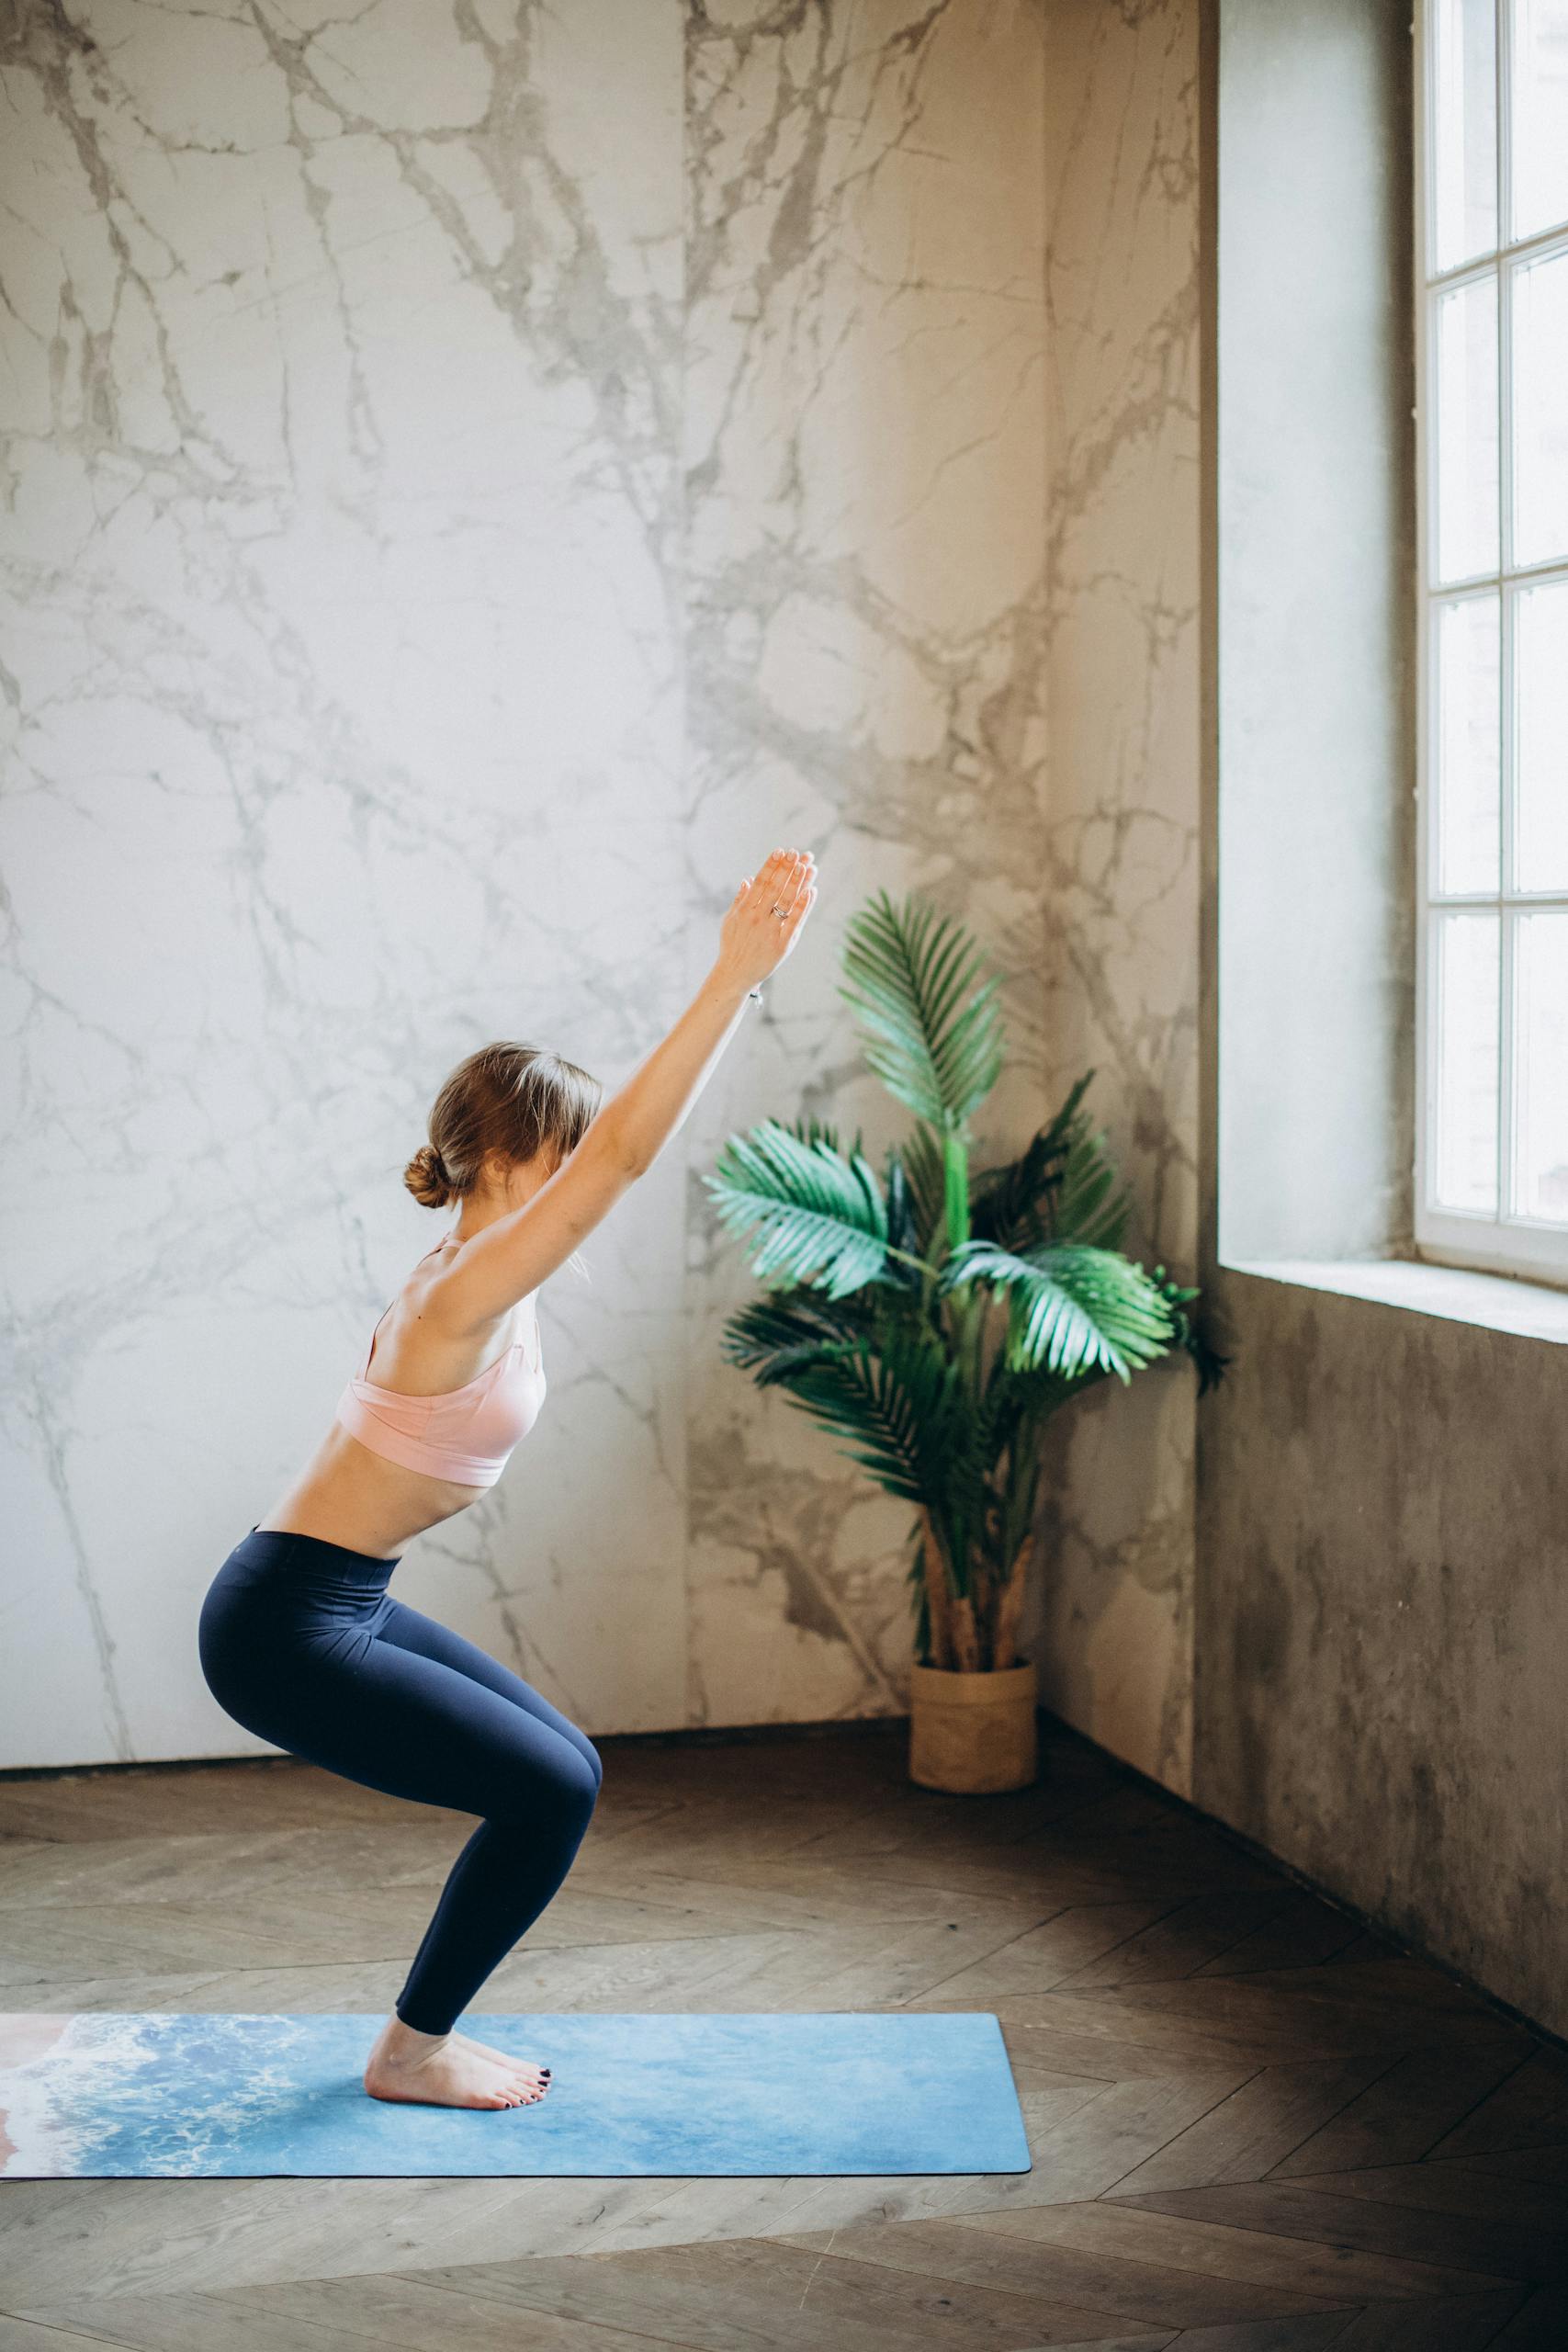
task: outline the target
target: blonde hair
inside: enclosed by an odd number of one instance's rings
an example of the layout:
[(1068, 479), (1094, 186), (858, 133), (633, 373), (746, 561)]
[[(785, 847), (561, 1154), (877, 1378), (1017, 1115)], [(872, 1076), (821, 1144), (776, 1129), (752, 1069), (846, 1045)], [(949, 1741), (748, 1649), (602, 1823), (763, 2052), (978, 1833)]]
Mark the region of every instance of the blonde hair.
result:
[(573, 1151), (600, 1106), (603, 1091), (599, 1080), (549, 1049), (502, 1041), (479, 1047), (452, 1070), (434, 1099), (427, 1124), (428, 1141), (413, 1153), (404, 1170), (403, 1182), (422, 1205), (436, 1209), (466, 1196), (478, 1183), (486, 1156), (494, 1151), (512, 1162), (525, 1162), (547, 1148), (558, 1161)]

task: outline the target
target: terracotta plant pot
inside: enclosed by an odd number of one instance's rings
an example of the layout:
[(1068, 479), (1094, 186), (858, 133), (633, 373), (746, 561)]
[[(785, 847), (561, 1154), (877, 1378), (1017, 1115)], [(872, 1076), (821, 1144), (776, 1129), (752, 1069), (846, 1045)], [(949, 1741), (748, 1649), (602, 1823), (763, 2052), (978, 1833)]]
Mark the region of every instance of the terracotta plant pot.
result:
[(1032, 1785), (1038, 1776), (1036, 1667), (1031, 1660), (997, 1671), (958, 1671), (917, 1665), (911, 1666), (909, 1778), (917, 1784), (955, 1793), (998, 1792)]

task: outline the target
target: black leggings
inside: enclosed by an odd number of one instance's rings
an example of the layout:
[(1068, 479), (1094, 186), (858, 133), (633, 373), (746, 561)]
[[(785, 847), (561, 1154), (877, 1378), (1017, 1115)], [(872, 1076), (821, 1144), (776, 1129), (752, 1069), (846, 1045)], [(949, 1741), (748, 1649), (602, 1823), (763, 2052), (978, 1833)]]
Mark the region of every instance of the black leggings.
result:
[(485, 1980), (556, 1894), (585, 1833), (601, 1787), (601, 1761), (591, 1740), (527, 1683), (473, 1644), (387, 1594), (396, 1564), (297, 1532), (254, 1529), (231, 1552), (208, 1589), (199, 1618), (200, 1663), (210, 1691), (231, 1717), (262, 1738), (350, 1780), (405, 1798), (483, 1816), (457, 1858), (394, 2007), (405, 2025), (434, 2035), (448, 2032)]

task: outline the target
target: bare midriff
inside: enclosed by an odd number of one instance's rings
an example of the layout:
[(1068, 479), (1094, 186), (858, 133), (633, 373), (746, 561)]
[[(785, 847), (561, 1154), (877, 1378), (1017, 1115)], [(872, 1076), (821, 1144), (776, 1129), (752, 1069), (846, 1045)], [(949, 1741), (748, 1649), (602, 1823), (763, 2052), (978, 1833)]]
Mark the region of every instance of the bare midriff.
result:
[(418, 1535), (459, 1512), (491, 1489), (434, 1477), (378, 1456), (335, 1422), (299, 1477), (257, 1522), (259, 1528), (299, 1532), (382, 1559), (398, 1554)]

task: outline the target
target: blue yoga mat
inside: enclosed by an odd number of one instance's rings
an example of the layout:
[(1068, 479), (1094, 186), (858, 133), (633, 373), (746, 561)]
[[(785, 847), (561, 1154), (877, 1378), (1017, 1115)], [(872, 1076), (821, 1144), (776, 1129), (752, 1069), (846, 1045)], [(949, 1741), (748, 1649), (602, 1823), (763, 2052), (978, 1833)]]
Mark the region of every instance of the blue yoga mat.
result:
[(1029, 2171), (1031, 2155), (999, 2024), (994, 2013), (471, 2014), (458, 2022), (476, 2038), (553, 2067), (552, 2088), (541, 2102), (505, 2110), (466, 2110), (384, 2102), (366, 2096), (360, 2077), (379, 2016), (102, 2013), (0, 2016), (0, 2178), (306, 2176), (729, 2176), (963, 2174)]

